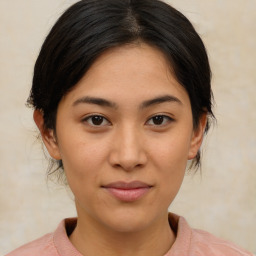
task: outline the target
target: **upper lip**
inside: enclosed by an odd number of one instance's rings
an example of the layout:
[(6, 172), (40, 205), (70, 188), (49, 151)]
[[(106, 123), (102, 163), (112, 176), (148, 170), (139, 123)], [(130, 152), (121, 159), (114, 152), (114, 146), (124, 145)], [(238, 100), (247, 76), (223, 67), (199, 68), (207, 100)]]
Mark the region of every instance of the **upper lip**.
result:
[(124, 189), (128, 189), (126, 190), (130, 189), (143, 188), (148, 188), (153, 186), (151, 185), (150, 185), (144, 182), (140, 181), (125, 182), (123, 181), (116, 181), (118, 182), (113, 182), (103, 186), (105, 188), (109, 188)]

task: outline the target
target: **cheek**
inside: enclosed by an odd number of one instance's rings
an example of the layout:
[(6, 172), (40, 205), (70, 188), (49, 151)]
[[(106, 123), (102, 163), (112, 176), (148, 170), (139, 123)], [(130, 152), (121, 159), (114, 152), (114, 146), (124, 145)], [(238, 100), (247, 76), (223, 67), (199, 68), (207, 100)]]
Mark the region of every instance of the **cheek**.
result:
[(189, 150), (190, 140), (190, 132), (185, 137), (183, 132), (177, 133), (173, 136), (169, 136), (162, 140), (154, 143), (154, 148), (151, 149), (151, 154), (155, 167), (158, 172), (156, 176), (161, 187), (161, 192), (166, 199), (172, 201), (176, 195), (182, 183), (184, 176), (187, 164), (187, 159)]
[(70, 133), (67, 137), (63, 132), (60, 142), (59, 147), (63, 163), (66, 176), (70, 186), (82, 186), (91, 182), (97, 182), (100, 171), (107, 153), (106, 150), (101, 140), (92, 140), (90, 137), (86, 136), (82, 133), (74, 133), (72, 137)]
[(151, 145), (151, 154), (152, 156), (155, 160), (155, 162), (166, 169), (174, 171), (177, 170), (177, 171), (182, 169), (186, 167), (190, 146), (190, 134), (188, 131), (182, 132), (184, 131), (180, 131), (166, 136), (166, 137), (161, 138), (161, 140), (156, 139), (154, 143), (152, 143), (153, 147)]

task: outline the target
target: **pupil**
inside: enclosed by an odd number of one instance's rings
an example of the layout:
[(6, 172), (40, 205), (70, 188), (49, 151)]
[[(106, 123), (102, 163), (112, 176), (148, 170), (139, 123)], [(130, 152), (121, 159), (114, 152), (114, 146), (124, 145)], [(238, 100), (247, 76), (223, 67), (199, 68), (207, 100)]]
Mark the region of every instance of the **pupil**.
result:
[(94, 125), (98, 125), (102, 124), (103, 120), (103, 117), (99, 116), (94, 116), (93, 118), (92, 116), (92, 121)]
[(157, 116), (153, 118), (154, 124), (159, 125), (163, 123), (163, 116)]

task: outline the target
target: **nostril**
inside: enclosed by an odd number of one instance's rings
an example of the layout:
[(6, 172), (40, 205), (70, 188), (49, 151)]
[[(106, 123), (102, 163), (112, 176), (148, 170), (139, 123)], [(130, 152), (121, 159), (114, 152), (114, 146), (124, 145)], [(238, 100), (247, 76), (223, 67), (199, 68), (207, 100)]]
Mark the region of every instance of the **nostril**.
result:
[(129, 171), (143, 167), (146, 164), (147, 160), (147, 156), (145, 148), (138, 138), (138, 136), (134, 136), (134, 133), (131, 134), (131, 130), (127, 131), (128, 130), (124, 130), (129, 134), (124, 137), (117, 136), (117, 140), (116, 140), (112, 143), (113, 147), (110, 152), (109, 159), (110, 164), (115, 168), (120, 168), (126, 171)]
[(124, 162), (122, 163), (117, 163), (112, 166), (117, 169), (121, 169), (130, 172), (128, 171), (132, 171), (136, 169), (142, 168), (145, 165), (141, 163), (132, 164), (134, 163), (126, 163), (128, 162), (124, 163)]

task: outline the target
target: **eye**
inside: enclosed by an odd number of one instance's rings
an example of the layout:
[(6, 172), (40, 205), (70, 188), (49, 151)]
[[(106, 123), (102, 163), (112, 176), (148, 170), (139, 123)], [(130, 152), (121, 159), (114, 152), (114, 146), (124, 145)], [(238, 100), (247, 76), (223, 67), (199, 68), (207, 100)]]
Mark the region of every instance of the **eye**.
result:
[(110, 122), (104, 117), (100, 115), (90, 115), (92, 116), (88, 116), (82, 120), (84, 121), (82, 122), (85, 122), (89, 124), (91, 126), (105, 126), (110, 125)]
[(151, 117), (147, 122), (147, 124), (157, 126), (162, 126), (167, 124), (171, 122), (172, 121), (174, 121), (174, 119), (168, 116), (164, 115), (158, 115)]

